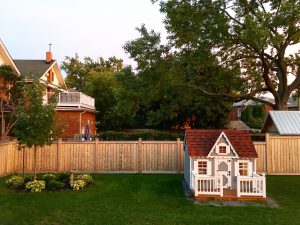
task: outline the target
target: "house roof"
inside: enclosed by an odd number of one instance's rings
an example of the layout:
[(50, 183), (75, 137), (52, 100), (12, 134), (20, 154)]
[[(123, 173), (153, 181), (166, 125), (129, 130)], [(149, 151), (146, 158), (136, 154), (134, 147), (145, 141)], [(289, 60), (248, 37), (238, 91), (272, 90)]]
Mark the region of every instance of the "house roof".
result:
[(20, 71), (21, 75), (27, 77), (25, 78), (31, 79), (33, 78), (38, 79), (46, 73), (46, 71), (50, 69), (56, 61), (54, 60), (47, 64), (45, 60), (14, 60), (15, 63)]
[(253, 143), (251, 139), (249, 131), (237, 130), (210, 130), (190, 129), (186, 129), (186, 143), (188, 148), (188, 152), (189, 156), (194, 156), (207, 157), (213, 147), (217, 141), (222, 132), (224, 133), (239, 157), (244, 158), (257, 158), (258, 156)]
[(239, 130), (251, 130), (251, 128), (246, 124), (242, 121), (240, 120), (236, 120), (238, 121), (230, 121), (228, 125), (226, 126), (228, 129)]
[[(233, 103), (233, 107), (251, 106), (252, 106), (259, 104), (263, 104), (257, 101), (251, 100), (243, 100), (238, 102)], [(259, 96), (258, 98), (269, 102), (273, 104), (275, 103), (275, 100), (272, 98), (267, 97), (263, 96)]]
[(269, 111), (269, 113), (262, 128), (262, 133), (268, 132), (270, 127), (273, 125), (275, 126), (277, 132), (281, 135), (300, 135), (300, 111)]

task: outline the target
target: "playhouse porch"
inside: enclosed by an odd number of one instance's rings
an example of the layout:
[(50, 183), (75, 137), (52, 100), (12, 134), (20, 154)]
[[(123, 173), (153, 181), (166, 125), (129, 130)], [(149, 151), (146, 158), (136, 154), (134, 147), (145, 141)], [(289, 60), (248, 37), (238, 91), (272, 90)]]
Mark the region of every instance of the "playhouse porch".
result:
[(236, 176), (236, 186), (229, 188), (223, 188), (223, 176), (208, 176), (198, 175), (192, 172), (191, 175), (191, 188), (193, 192), (196, 199), (208, 199), (231, 200), (266, 200), (266, 180), (264, 175), (260, 176), (253, 172), (253, 176)]

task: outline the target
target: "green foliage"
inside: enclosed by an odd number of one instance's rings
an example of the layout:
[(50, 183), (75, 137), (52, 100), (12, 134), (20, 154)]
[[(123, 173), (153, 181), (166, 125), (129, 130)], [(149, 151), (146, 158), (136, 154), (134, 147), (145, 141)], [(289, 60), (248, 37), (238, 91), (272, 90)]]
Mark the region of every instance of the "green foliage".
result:
[(10, 178), (6, 180), (6, 183), (7, 187), (8, 187), (12, 189), (18, 190), (22, 188), (24, 184), (24, 178), (20, 176), (11, 176)]
[(94, 183), (94, 181), (91, 175), (87, 174), (81, 174), (77, 175), (75, 180), (82, 180), (88, 185), (90, 185)]
[(40, 192), (45, 189), (45, 181), (41, 180), (33, 180), (35, 181), (30, 181), (25, 184), (26, 191), (27, 190), (31, 192)]
[[(23, 85), (21, 76), (17, 75), (10, 66), (4, 65), (0, 65), (0, 78), (1, 82), (0, 89), (0, 111), (1, 121), (1, 139), (5, 139), (10, 133), (14, 125), (18, 118), (15, 114), (16, 109), (20, 106), (18, 99), (22, 97), (20, 91)], [(6, 113), (9, 109), (10, 113)]]
[(95, 98), (95, 107), (98, 112), (96, 115), (97, 124), (98, 128), (104, 129), (108, 129), (114, 126), (112, 123), (112, 118), (113, 108), (115, 104), (115, 97), (114, 93), (116, 88), (116, 84), (115, 73), (121, 70), (123, 66), (122, 60), (115, 57), (111, 57), (107, 60), (100, 58), (95, 61), (89, 57), (85, 57), (82, 62), (77, 54), (75, 57), (68, 57), (64, 60), (62, 68), (66, 71), (67, 75), (65, 81), (68, 87), (73, 88)]
[(184, 132), (176, 132), (172, 133), (167, 131), (166, 132), (162, 131), (151, 130), (153, 131), (139, 131), (141, 132), (133, 131), (129, 131), (125, 132), (119, 131), (121, 132), (116, 131), (112, 131), (100, 132), (97, 136), (102, 140), (137, 140), (142, 137), (142, 140), (175, 140), (180, 137), (182, 141), (184, 137)]
[[(234, 86), (237, 90), (228, 92), (217, 92), (219, 93), (228, 94), (233, 97), (254, 97), (259, 93), (263, 94), (265, 91), (269, 91), (275, 98), (275, 109), (286, 109), (286, 105), (288, 98), (294, 90), (298, 88), (300, 84), (300, 79), (295, 79), (290, 85), (286, 81), (289, 73), (298, 74), (300, 70), (298, 66), (300, 61), (299, 52), (287, 54), (287, 49), (294, 46), (300, 42), (300, 6), (299, 1), (292, 1), (288, 0), (278, 1), (269, 0), (263, 1), (236, 1), (220, 0), (216, 1), (202, 0), (186, 0), (182, 1), (172, 0), (160, 0), (161, 12), (165, 14), (165, 26), (167, 30), (169, 42), (168, 45), (173, 47), (173, 51), (177, 51), (181, 54), (187, 52), (192, 52), (191, 61), (198, 60), (207, 61), (202, 56), (203, 54), (193, 54), (199, 52), (209, 53), (206, 59), (213, 58), (215, 63), (219, 67), (226, 69), (230, 69), (239, 79), (240, 86)], [(195, 84), (203, 90), (209, 91), (203, 82)], [(210, 74), (215, 77), (215, 72)]]
[(52, 143), (55, 130), (55, 125), (54, 118), (56, 103), (56, 99), (53, 95), (48, 104), (43, 104), (43, 93), (46, 87), (38, 81), (34, 81), (31, 83), (26, 85), (23, 89), (23, 98), (19, 99), (21, 107), (18, 108), (16, 112), (18, 119), (14, 127), (13, 132), (14, 136), (18, 139), (20, 147), (24, 145), (30, 148), (34, 146), (39, 147)]
[(70, 180), (70, 174), (68, 173), (62, 173), (64, 172), (56, 174), (56, 180), (64, 183), (67, 185), (69, 184)]
[(55, 180), (51, 180), (47, 182), (46, 183), (46, 189), (49, 190), (53, 190), (51, 191), (57, 190), (61, 190), (65, 188), (66, 186), (66, 184), (60, 181)]
[(77, 180), (73, 182), (71, 186), (72, 186), (73, 190), (77, 191), (81, 190), (85, 188), (87, 184), (84, 180)]
[(49, 183), (51, 181), (56, 179), (56, 176), (53, 174), (44, 174), (42, 177), (42, 181), (43, 179), (46, 183), (46, 186), (48, 182)]
[(258, 105), (250, 106), (247, 107), (242, 111), (241, 116), (241, 120), (246, 123), (249, 127), (257, 129), (260, 129), (262, 126), (265, 118), (264, 117), (264, 105), (262, 104), (256, 104)]

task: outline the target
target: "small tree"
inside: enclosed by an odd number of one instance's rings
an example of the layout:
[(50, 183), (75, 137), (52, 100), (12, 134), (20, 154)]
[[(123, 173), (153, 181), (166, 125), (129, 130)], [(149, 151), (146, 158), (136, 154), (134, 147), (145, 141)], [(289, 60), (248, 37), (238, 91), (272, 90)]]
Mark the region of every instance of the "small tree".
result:
[(36, 160), (37, 148), (40, 147), (51, 144), (53, 140), (53, 136), (56, 132), (55, 131), (55, 123), (54, 117), (55, 113), (56, 101), (55, 95), (54, 94), (48, 102), (48, 104), (44, 104), (43, 95), (46, 87), (37, 80), (25, 85), (22, 91), (22, 97), (19, 101), (20, 106), (16, 111), (16, 115), (18, 119), (14, 127), (13, 132), (14, 136), (18, 139), (19, 143), (19, 148), (29, 147), (34, 149), (34, 179), (36, 179)]

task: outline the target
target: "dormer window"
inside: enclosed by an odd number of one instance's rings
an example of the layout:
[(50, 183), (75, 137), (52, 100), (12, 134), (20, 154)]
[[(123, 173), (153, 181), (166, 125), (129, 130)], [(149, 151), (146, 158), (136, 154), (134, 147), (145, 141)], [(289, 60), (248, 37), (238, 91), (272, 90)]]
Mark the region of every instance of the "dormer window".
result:
[(219, 154), (224, 155), (229, 154), (230, 150), (229, 146), (225, 144), (221, 144), (217, 145), (216, 149), (216, 153)]

